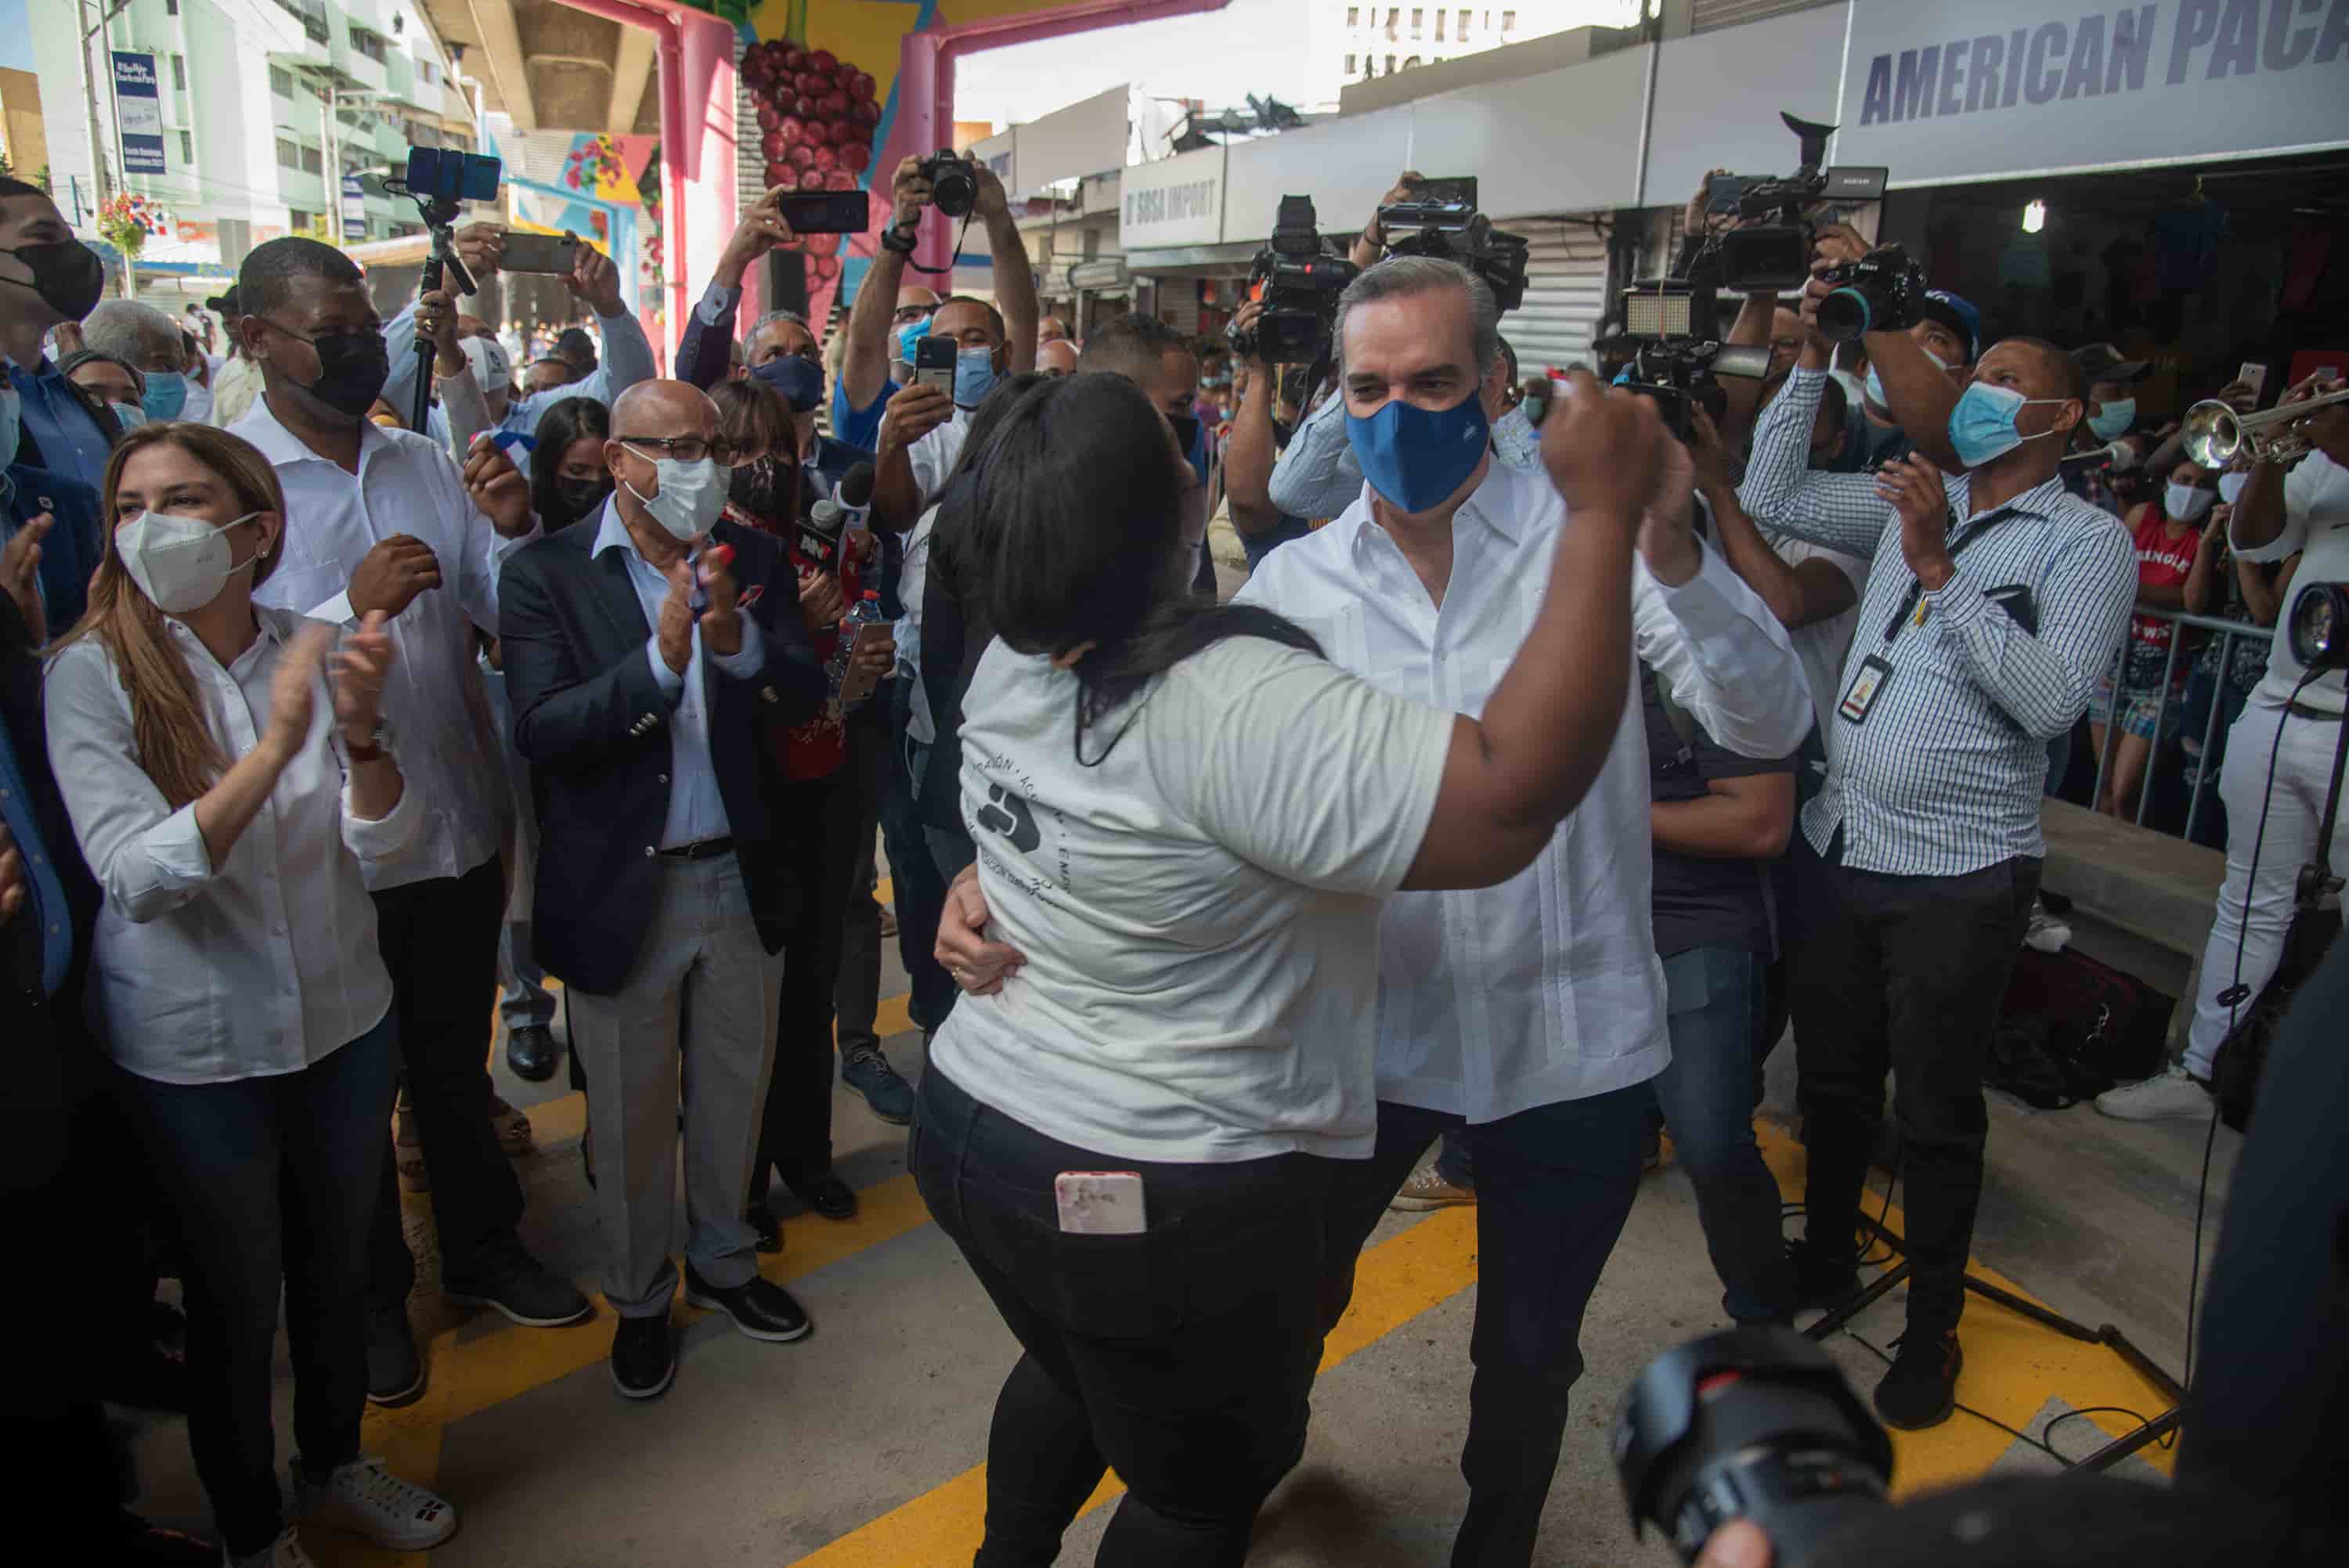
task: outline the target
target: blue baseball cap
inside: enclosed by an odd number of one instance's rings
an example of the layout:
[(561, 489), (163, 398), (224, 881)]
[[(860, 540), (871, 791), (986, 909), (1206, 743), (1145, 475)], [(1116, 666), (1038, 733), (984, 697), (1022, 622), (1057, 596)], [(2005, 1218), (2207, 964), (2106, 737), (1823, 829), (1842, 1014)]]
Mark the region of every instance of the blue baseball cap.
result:
[(1932, 290), (1926, 293), (1924, 304), (1919, 307), (1919, 315), (1949, 327), (1966, 346), (1968, 365), (1979, 358), (1981, 321), (1979, 311), (1965, 299), (1949, 291)]

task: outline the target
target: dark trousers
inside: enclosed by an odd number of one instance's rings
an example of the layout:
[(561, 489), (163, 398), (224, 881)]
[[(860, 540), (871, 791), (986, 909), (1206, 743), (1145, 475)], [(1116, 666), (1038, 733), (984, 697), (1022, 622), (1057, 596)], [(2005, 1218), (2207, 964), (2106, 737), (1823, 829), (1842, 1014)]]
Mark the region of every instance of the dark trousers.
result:
[(885, 690), (847, 717), (848, 761), (842, 772), (849, 779), (859, 812), (851, 834), (855, 847), (841, 915), (843, 929), (835, 987), (836, 1042), (840, 1054), (880, 1045), (876, 1030), (881, 968), (881, 909), (876, 897), (875, 844), (887, 757), (887, 717), (878, 705), (888, 696)]
[(910, 981), (909, 1015), (914, 1026), (928, 1034), (940, 1027), (952, 1009), (959, 990), (935, 957), (935, 945), (946, 885), (922, 831), (906, 738), (911, 681), (892, 681), (889, 747), (882, 780), (880, 828), (894, 884), (900, 958)]
[(772, 1172), (792, 1183), (831, 1171), (834, 1006), (846, 909), (859, 857), (856, 832), (863, 812), (854, 769), (845, 768), (822, 779), (791, 781), (774, 789), (774, 818), (785, 830), (775, 846), (777, 861), (795, 900), (781, 950), (783, 965), (773, 1068), (768, 1087), (758, 1154), (748, 1195), (754, 1204), (764, 1200)]
[[(429, 880), (375, 893), (379, 950), (392, 979), (398, 1052), (430, 1181), (430, 1200), (446, 1276), (461, 1276), (487, 1245), (514, 1233), (524, 1207), (521, 1187), (492, 1125), (492, 1086), (487, 1064), (497, 986), (496, 960), (506, 901), (502, 866), (495, 857), (459, 878)], [(369, 1254), (370, 1293), (378, 1300), (403, 1301), (415, 1283), (414, 1262), (404, 1239), (391, 1149), (383, 1148), (383, 1183), (374, 1212)]]
[(185, 1246), (191, 1452), (232, 1558), (263, 1551), (283, 1529), (272, 1417), (272, 1367), (281, 1285), (295, 1383), (293, 1431), (305, 1469), (317, 1475), (357, 1457), (366, 1386), (364, 1320), (369, 1266), (367, 1225), (387, 1166), (397, 1061), (397, 1011), (374, 1028), (303, 1071), (222, 1083), (173, 1085), (118, 1072), (117, 1080), (151, 1154)]
[[(1477, 1193), (1479, 1286), (1470, 1351), (1474, 1366), (1468, 1429), (1460, 1464), (1472, 1495), (1450, 1559), (1454, 1568), (1523, 1568), (1529, 1563), (1568, 1418), (1569, 1392), (1584, 1367), (1578, 1340), (1585, 1309), (1636, 1196), (1651, 1090), (1643, 1085), (1544, 1106), (1463, 1130)], [(1381, 1215), (1432, 1140), (1464, 1121), (1456, 1115), (1381, 1102), (1377, 1150), (1371, 1161), (1342, 1163), (1331, 1206), (1331, 1266), (1324, 1300), (1324, 1328), (1334, 1326), (1351, 1296), (1355, 1261)]]
[[(1220, 1164), (1145, 1164), (1059, 1143), (981, 1104), (932, 1064), (923, 1075), (907, 1162), (937, 1224), (956, 1243), (1024, 1350), (999, 1393), (989, 1434), (986, 1530), (973, 1568), (1050, 1568), (1068, 1524), (1112, 1465), (1128, 1488), (1093, 1559), (1100, 1568), (1235, 1568), (1246, 1559), (1251, 1525), (1266, 1496), (1301, 1455), (1320, 1343), (1328, 1194), (1342, 1162), (1299, 1154)], [(1054, 1181), (1061, 1171), (1133, 1170), (1142, 1176), (1148, 1230), (1134, 1235), (1066, 1234), (1058, 1229)]]
[(1766, 1000), (1762, 955), (1732, 948), (1697, 948), (1664, 957), (1671, 1062), (1652, 1082), (1656, 1099), (1675, 1139), (1678, 1161), (1694, 1188), (1710, 1257), (1725, 1288), (1723, 1309), (1738, 1323), (1784, 1320), (1794, 1309), (1794, 1283), (1780, 1229), (1780, 1190), (1760, 1154), (1753, 1129), (1755, 1084), (1763, 1050)]
[(1894, 1078), (1911, 1274), (1908, 1312), (1909, 1331), (1931, 1336), (1955, 1328), (1963, 1306), (1963, 1276), (1982, 1183), (1987, 1122), (1981, 1079), (1988, 1042), (2037, 890), (2042, 861), (2023, 856), (1956, 876), (1895, 876), (1842, 866), (1839, 838), (1824, 861), (1798, 835), (1791, 851), (1797, 890), (1789, 968), (1805, 1141), (1807, 1147), (1806, 1237), (1830, 1258), (1854, 1257), (1861, 1191), (1882, 1115), (1882, 1082), (1889, 1067)]

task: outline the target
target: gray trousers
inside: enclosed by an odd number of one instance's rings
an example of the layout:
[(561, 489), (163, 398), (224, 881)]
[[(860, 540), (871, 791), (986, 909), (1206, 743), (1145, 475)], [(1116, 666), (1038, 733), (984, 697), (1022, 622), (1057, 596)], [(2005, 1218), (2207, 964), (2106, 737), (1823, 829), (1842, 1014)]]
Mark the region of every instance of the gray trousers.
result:
[(590, 1085), (589, 1117), (599, 1179), (595, 1202), (605, 1248), (605, 1295), (621, 1316), (663, 1316), (678, 1281), (671, 1253), (681, 1090), (688, 1261), (700, 1280), (721, 1290), (740, 1287), (756, 1273), (755, 1235), (743, 1215), (773, 1053), (782, 961), (761, 946), (734, 854), (697, 861), (662, 858), (658, 902), (635, 967), (618, 992), (600, 996), (568, 989), (571, 1044)]

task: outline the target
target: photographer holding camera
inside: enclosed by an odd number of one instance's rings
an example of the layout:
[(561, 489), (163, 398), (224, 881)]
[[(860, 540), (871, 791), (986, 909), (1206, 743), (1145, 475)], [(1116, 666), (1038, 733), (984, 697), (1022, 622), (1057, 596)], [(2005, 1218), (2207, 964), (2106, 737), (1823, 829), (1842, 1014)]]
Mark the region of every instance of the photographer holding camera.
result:
[[(1971, 304), (1951, 291), (1926, 288), (1921, 272), (1897, 245), (1872, 249), (1848, 223), (1828, 223), (1818, 229), (1809, 295), (1814, 298), (1820, 284), (1842, 294), (1846, 319), (1837, 336), (1861, 344), (1869, 360), (1858, 417), (1849, 422), (1861, 437), (1842, 454), (1852, 471), (1867, 471), (1920, 451), (1943, 472), (1961, 472), (1966, 466), (1947, 435), (1948, 420), (1980, 352), (1980, 314)], [(1811, 320), (1813, 308), (1806, 303), (1803, 319)], [(1897, 313), (1886, 323), (1887, 307)]]
[[(1789, 966), (1808, 1159), (1806, 1240), (1796, 1248), (1800, 1288), (1813, 1305), (1847, 1295), (1855, 1286), (1858, 1205), (1890, 1063), (1904, 1149), (1910, 1284), (1908, 1334), (1874, 1400), (1887, 1424), (1910, 1429), (1939, 1424), (1952, 1410), (1965, 1264), (1982, 1181), (1985, 1119), (1980, 1074), (1992, 1024), (2032, 906), (2044, 851), (2039, 815), (2048, 740), (2075, 725), (2124, 632), (2137, 577), (2133, 542), (2116, 519), (2067, 494), (2056, 469), (2066, 435), (2084, 417), (2087, 385), (2075, 358), (2037, 338), (2010, 338), (1985, 353), (1941, 430), (1909, 429), (1920, 451), (1868, 476), (1817, 472), (1806, 468), (1830, 345), (1816, 331), (1759, 426), (1741, 500), (1753, 517), (1799, 537), (1873, 557), (1829, 739), (1830, 776), (1803, 814)], [(1900, 333), (1875, 333), (1892, 391), (1936, 380), (1922, 346)], [(1967, 463), (1964, 474), (1945, 474), (1926, 454), (1940, 448)], [(1826, 296), (1815, 281), (1804, 311), (1814, 322)]]
[[(910, 156), (901, 161), (893, 180), (894, 217), (857, 292), (848, 320), (846, 346), (833, 401), (834, 435), (883, 454), (883, 474), (872, 503), (877, 524), (901, 533), (918, 520), (923, 494), (954, 464), (948, 452), (919, 490), (907, 490), (902, 468), (892, 483), (889, 447), (894, 437), (899, 454), (941, 426), (957, 431), (939, 444), (957, 449), (968, 416), (998, 375), (1034, 369), (1040, 307), (1032, 270), (999, 178), (984, 164), (943, 153), (926, 160)], [(901, 287), (905, 267), (913, 263), (916, 231), (928, 209), (950, 220), (976, 215), (986, 229), (993, 264), (997, 306), (974, 300), (944, 299), (920, 285)], [(917, 339), (942, 332), (958, 340), (963, 352), (954, 395), (898, 382), (888, 372), (893, 356), (905, 365), (909, 377)], [(971, 351), (988, 349), (992, 368), (982, 377)], [(891, 409), (899, 415), (894, 430), (884, 420)]]

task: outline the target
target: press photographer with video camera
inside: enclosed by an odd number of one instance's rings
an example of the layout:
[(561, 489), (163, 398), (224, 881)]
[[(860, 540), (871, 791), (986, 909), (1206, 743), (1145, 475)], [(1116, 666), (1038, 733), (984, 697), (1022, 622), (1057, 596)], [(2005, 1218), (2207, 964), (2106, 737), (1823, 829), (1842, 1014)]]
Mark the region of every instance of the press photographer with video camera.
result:
[[(1031, 264), (999, 178), (984, 164), (943, 152), (926, 160), (910, 156), (901, 161), (893, 180), (894, 214), (852, 305), (833, 407), (835, 434), (879, 453), (880, 471), (872, 503), (875, 526), (902, 534), (916, 523), (937, 483), (953, 466), (973, 410), (999, 376), (1034, 369), (1040, 307)], [(993, 268), (995, 304), (901, 285), (907, 265), (930, 273), (912, 261), (917, 228), (931, 209), (965, 228), (975, 214), (986, 229)], [(951, 389), (892, 379), (888, 362), (898, 356), (912, 374), (919, 340), (935, 335), (957, 344)], [(941, 429), (943, 434), (908, 468), (907, 457), (917, 443)], [(916, 294), (932, 301), (926, 315), (892, 325), (924, 308)]]
[[(1921, 450), (1867, 476), (1813, 471), (1806, 466), (1829, 356), (1828, 338), (1814, 331), (1784, 389), (1761, 418), (1741, 499), (1750, 513), (1799, 537), (1872, 558), (1827, 748), (1833, 764), (1791, 852), (1796, 892), (1788, 957), (1809, 1165), (1806, 1237), (1796, 1254), (1806, 1300), (1829, 1302), (1853, 1290), (1858, 1201), (1881, 1110), (1887, 1063), (1895, 1074), (1912, 1274), (1907, 1336), (1874, 1400), (1887, 1424), (1916, 1429), (1947, 1418), (1961, 1357), (1956, 1336), (1987, 1128), (1980, 1076), (1992, 1024), (2028, 918), (2044, 851), (2039, 816), (2048, 740), (2075, 725), (2125, 630), (2137, 573), (2133, 542), (2116, 519), (2070, 496), (2057, 474), (2064, 440), (2084, 416), (2087, 385), (2075, 358), (2038, 338), (2009, 338), (1986, 353), (1940, 432), (1910, 428)], [(1891, 333), (1886, 356), (1912, 385), (1926, 380), (1922, 346)], [(1947, 475), (1924, 454), (1927, 447), (1948, 448), (1969, 469)], [(1828, 296), (1812, 293), (1804, 312), (1815, 323)]]

